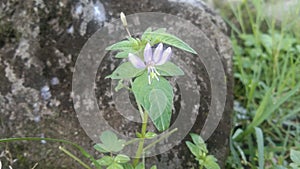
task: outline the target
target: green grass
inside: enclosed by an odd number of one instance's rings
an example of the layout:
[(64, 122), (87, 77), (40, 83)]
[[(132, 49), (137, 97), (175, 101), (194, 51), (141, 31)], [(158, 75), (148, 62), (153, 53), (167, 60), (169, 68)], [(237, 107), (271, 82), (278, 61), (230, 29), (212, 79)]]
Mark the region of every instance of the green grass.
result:
[[(235, 86), (234, 90), (235, 96), (235, 101), (239, 104), (235, 107), (234, 124), (236, 127), (232, 132), (231, 145), (230, 143), (231, 154), (227, 162), (227, 168), (278, 168), (282, 167), (287, 168), (291, 160), (289, 155), (291, 149), (299, 150), (300, 134), (300, 128), (299, 124), (300, 116), (300, 94), (299, 90), (300, 86), (300, 39), (297, 35), (298, 18), (300, 18), (299, 11), (299, 6), (294, 6), (294, 10), (283, 17), (280, 22), (264, 14), (266, 10), (264, 0), (251, 0), (229, 5), (231, 13), (225, 10), (221, 10), (225, 20), (231, 28), (231, 36), (234, 53), (234, 70)], [(267, 2), (273, 4), (275, 3), (271, 1)]]

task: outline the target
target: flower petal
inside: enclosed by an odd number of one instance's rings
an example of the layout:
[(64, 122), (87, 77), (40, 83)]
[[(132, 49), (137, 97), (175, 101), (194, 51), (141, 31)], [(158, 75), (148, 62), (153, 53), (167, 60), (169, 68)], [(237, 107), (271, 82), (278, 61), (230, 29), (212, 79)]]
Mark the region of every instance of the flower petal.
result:
[(156, 64), (159, 60), (161, 60), (163, 49), (163, 45), (161, 42), (156, 48), (154, 52), (152, 62), (153, 60)]
[(172, 52), (171, 47), (168, 47), (163, 53), (161, 58), (157, 63), (156, 61), (156, 65), (161, 65), (165, 63), (169, 60), (172, 55)]
[(142, 60), (137, 56), (133, 54), (129, 53), (128, 57), (130, 62), (131, 62), (134, 67), (141, 69), (146, 67), (146, 66)]
[(145, 45), (144, 54), (144, 61), (147, 63), (151, 61), (152, 59), (152, 49), (150, 44), (148, 42), (146, 46)]

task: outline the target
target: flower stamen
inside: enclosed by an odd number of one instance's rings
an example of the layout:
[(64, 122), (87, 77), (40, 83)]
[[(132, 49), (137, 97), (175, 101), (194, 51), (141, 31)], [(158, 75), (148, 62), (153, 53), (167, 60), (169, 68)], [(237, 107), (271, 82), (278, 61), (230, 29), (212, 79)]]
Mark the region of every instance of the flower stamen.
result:
[(148, 66), (148, 83), (151, 84), (151, 79), (156, 78), (157, 81), (159, 81), (159, 77), (157, 77), (161, 75), (159, 73), (154, 66)]

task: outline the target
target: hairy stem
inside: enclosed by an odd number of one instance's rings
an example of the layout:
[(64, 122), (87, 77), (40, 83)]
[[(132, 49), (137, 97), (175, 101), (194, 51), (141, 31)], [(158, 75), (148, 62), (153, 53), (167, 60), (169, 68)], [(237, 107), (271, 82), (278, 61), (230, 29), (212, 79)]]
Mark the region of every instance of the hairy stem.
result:
[(145, 137), (147, 126), (148, 117), (148, 113), (146, 112), (143, 113), (143, 119), (142, 117), (143, 121), (142, 128), (141, 130), (142, 138), (140, 138), (138, 149), (136, 153), (136, 154), (135, 158), (133, 162), (133, 166), (136, 166), (138, 164), (139, 160), (141, 157), (143, 153), (143, 150)]

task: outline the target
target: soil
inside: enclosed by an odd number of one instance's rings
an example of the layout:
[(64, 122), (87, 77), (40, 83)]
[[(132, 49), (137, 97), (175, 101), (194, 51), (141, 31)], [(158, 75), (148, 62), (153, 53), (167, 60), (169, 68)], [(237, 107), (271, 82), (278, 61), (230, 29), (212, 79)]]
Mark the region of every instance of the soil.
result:
[[(19, 137), (41, 137), (65, 139), (76, 143), (82, 146), (96, 157), (101, 156), (92, 149), (93, 141), (89, 138), (80, 125), (73, 107), (72, 96), (72, 76), (76, 60), (82, 47), (95, 31), (119, 16), (120, 11), (130, 14), (138, 12), (154, 11), (172, 14), (189, 20), (203, 31), (210, 40), (221, 58), (227, 78), (227, 100), (222, 120), (213, 135), (207, 140), (209, 151), (216, 156), (220, 165), (224, 166), (229, 148), (229, 138), (231, 126), (231, 117), (233, 101), (232, 88), (231, 45), (226, 33), (227, 29), (220, 17), (198, 0), (181, 1), (177, 0), (142, 0), (138, 2), (131, 0), (109, 0), (101, 2), (97, 0), (77, 0), (71, 2), (67, 0), (57, 0), (49, 1), (37, 0), (33, 1), (29, 0), (20, 1), (16, 0), (2, 0), (0, 4), (0, 117), (0, 138)], [(72, 147), (64, 144), (46, 141), (23, 141), (0, 144), (0, 159), (5, 169), (10, 165), (14, 168), (32, 168), (37, 164), (36, 168), (48, 169), (59, 168), (83, 168), (59, 150), (57, 146), (63, 146), (86, 162), (90, 162)], [(183, 142), (190, 139), (188, 136), (183, 141), (168, 152), (146, 159), (148, 164), (157, 164), (158, 168), (171, 169), (191, 168), (197, 165)], [(193, 64), (198, 66), (197, 83), (201, 89), (201, 103), (196, 122), (191, 132), (199, 133), (205, 121), (210, 101), (210, 83), (202, 62), (195, 60)], [(132, 135), (139, 127), (136, 123), (128, 123), (118, 113), (111, 113), (108, 119), (113, 127), (119, 130), (128, 129), (128, 135)], [(110, 84), (97, 84), (96, 93), (97, 98), (107, 105), (105, 111), (111, 111), (114, 107), (108, 104), (109, 96), (105, 93), (106, 89)], [(181, 106), (175, 101), (175, 113)], [(113, 70), (108, 69), (105, 73), (100, 71), (97, 73), (108, 74)], [(109, 60), (103, 64), (109, 64), (114, 63)], [(103, 80), (100, 75), (96, 82)], [(106, 96), (107, 100), (103, 100), (99, 99)], [(176, 114), (172, 120), (176, 119)]]

